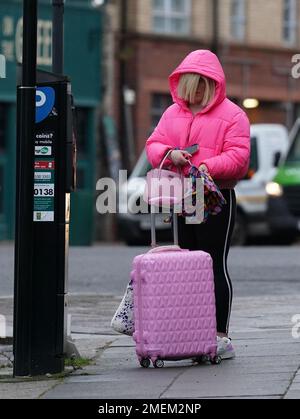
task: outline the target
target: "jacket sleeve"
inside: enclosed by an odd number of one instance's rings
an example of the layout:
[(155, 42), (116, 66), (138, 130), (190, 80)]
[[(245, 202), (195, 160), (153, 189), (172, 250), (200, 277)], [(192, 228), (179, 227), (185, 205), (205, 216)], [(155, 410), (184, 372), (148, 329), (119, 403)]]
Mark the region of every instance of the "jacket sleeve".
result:
[[(175, 148), (171, 144), (171, 142), (167, 135), (166, 130), (166, 110), (160, 120), (158, 124), (153, 132), (146, 142), (146, 151), (147, 157), (149, 161), (153, 168), (157, 168), (160, 164), (162, 160), (165, 155), (169, 150)], [(168, 157), (165, 162), (171, 162)]]
[(244, 112), (237, 114), (225, 135), (222, 151), (220, 155), (202, 161), (207, 167), (212, 177), (216, 179), (242, 179), (246, 174), (248, 170), (250, 159), (250, 124), (248, 118)]

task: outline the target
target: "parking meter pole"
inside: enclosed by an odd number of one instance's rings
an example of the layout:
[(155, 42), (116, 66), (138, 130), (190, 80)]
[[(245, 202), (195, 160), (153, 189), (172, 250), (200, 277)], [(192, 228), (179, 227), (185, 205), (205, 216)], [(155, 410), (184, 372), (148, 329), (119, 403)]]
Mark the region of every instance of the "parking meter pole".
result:
[(16, 186), (16, 218), (15, 237), (14, 308), (14, 376), (24, 376), (29, 375), (31, 370), (32, 334), (32, 301), (33, 295), (32, 291), (33, 235), (33, 198), (34, 156), (35, 116), (36, 74), (37, 28), (37, 0), (24, 0), (23, 7), (23, 47), (22, 84), (18, 90), (17, 99), (17, 163)]
[(59, 74), (63, 74), (64, 64), (64, 0), (52, 0), (53, 12), (53, 21), (52, 28), (53, 26), (52, 37), (53, 52), (52, 63), (52, 69), (54, 73)]

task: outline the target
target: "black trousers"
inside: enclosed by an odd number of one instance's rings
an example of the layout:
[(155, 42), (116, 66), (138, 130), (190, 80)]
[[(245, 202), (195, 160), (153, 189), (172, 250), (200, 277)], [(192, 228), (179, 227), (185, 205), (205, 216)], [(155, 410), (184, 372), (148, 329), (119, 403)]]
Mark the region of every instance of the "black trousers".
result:
[(227, 267), (227, 260), (230, 244), (232, 234), (236, 216), (236, 198), (234, 189), (223, 189), (222, 192), (227, 202), (223, 207), (222, 211), (217, 215), (213, 215), (209, 216), (207, 222), (202, 224), (186, 224), (184, 217), (178, 216), (178, 238), (180, 247), (192, 250), (202, 250), (209, 253), (212, 257), (214, 274), (216, 303), (217, 329), (218, 333), (228, 333), (232, 302), (233, 291), (232, 284)]

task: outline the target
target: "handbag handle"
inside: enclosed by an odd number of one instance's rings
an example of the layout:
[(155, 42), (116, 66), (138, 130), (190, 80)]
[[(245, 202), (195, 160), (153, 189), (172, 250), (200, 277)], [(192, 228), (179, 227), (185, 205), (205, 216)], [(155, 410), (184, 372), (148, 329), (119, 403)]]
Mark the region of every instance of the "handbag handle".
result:
[(159, 169), (161, 170), (166, 159), (168, 158), (169, 154), (171, 154), (172, 151), (174, 151), (174, 149), (172, 149), (168, 150), (168, 151), (163, 158), (160, 164)]
[[(158, 178), (160, 179), (161, 175), (161, 171), (164, 164), (169, 155), (174, 151), (174, 149), (170, 149), (163, 158), (160, 164), (158, 170), (159, 168), (159, 174)], [(176, 166), (176, 168), (179, 174), (182, 176), (182, 170), (181, 166)], [(188, 161), (190, 165), (192, 165), (190, 161), (187, 158), (187, 162)]]
[[(174, 149), (170, 149), (163, 158), (160, 164), (159, 169), (160, 170), (162, 170), (163, 165), (165, 161)], [(186, 159), (187, 161), (190, 165), (190, 166), (194, 166), (193, 165), (189, 159)], [(179, 169), (180, 173), (182, 171), (180, 165), (179, 167), (175, 166)]]

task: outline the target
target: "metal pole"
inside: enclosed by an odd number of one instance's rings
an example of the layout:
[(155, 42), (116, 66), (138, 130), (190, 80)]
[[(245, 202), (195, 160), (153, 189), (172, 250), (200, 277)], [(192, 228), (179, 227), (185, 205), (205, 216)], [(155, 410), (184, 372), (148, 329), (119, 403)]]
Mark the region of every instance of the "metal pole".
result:
[(126, 118), (124, 113), (125, 103), (124, 94), (124, 90), (126, 83), (126, 52), (127, 38), (126, 40), (127, 32), (127, 19), (128, 7), (127, 0), (122, 0), (120, 10), (120, 20), (121, 24), (119, 44), (119, 113), (120, 131), (119, 129), (120, 147), (122, 155), (122, 160), (125, 168), (128, 169), (130, 168), (129, 155), (129, 150), (127, 134), (126, 129)]
[(17, 116), (17, 163), (16, 186), (16, 232), (15, 237), (14, 310), (14, 376), (22, 376), (29, 375), (31, 366), (32, 308), (32, 274), (33, 252), (32, 248), (33, 238), (33, 193), (34, 159), (35, 115), (36, 73), (37, 31), (37, 0), (23, 0), (23, 38), (22, 85), (18, 91), (17, 104), (18, 111)]
[(178, 215), (175, 210), (175, 208), (173, 208), (173, 232), (174, 244), (177, 245), (178, 245)]
[(52, 68), (53, 72), (59, 74), (63, 74), (64, 68), (64, 0), (52, 0), (53, 12), (53, 16), (52, 39), (52, 46), (53, 50), (52, 57)]

